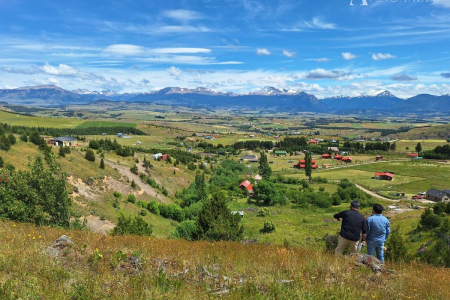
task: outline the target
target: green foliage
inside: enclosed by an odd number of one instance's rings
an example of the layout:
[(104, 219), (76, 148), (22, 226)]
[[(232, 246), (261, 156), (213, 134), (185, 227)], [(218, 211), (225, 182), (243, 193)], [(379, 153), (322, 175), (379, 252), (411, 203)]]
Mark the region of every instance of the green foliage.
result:
[(8, 137), (4, 134), (0, 136), (0, 150), (2, 150), (6, 151), (10, 150), (11, 146), (10, 139), (9, 141)]
[(436, 228), (440, 226), (441, 224), (441, 219), (438, 215), (434, 214), (430, 208), (426, 208), (424, 212), (422, 214), (420, 218), (419, 224), (419, 228), (427, 230)]
[[(354, 200), (358, 200), (360, 203), (362, 208), (367, 207), (373, 206), (375, 203), (374, 199), (369, 195), (360, 190), (352, 183), (348, 179), (343, 179), (340, 183), (336, 192), (332, 196), (332, 202), (337, 205), (341, 202), (348, 203)], [(340, 198), (340, 202), (339, 201)]]
[(67, 227), (69, 226), (69, 219), (71, 202), (66, 189), (65, 180), (65, 176), (61, 171), (52, 158), (47, 156), (47, 168), (40, 157), (36, 158), (34, 163), (28, 165), (29, 171), (12, 171), (5, 168), (0, 170), (0, 215), (1, 217), (21, 222), (30, 222), (39, 225), (57, 225)]
[(105, 165), (104, 160), (102, 157), (100, 163), (100, 168), (103, 169), (105, 169)]
[(227, 199), (221, 194), (214, 194), (211, 200), (205, 201), (197, 221), (197, 235), (198, 239), (213, 241), (225, 240), (226, 241), (240, 241), (243, 237), (244, 229), (242, 225), (239, 225), (240, 217), (239, 215), (233, 215), (228, 208), (226, 203)]
[(131, 173), (136, 174), (134, 175), (138, 175), (138, 169), (136, 165), (134, 165), (134, 166), (130, 168)]
[(139, 214), (142, 216), (146, 216), (147, 214), (147, 210), (143, 209), (144, 210), (141, 210)]
[(185, 218), (184, 210), (178, 205), (174, 203), (172, 203), (167, 205), (163, 204), (159, 204), (158, 206), (160, 213), (160, 215), (164, 217), (165, 218), (174, 220), (180, 222), (182, 222)]
[(312, 158), (310, 150), (305, 153), (305, 176), (308, 177), (308, 178), (311, 183), (312, 179)]
[(416, 153), (420, 153), (422, 151), (422, 147), (420, 142), (416, 145), (415, 150), (418, 152)]
[(160, 215), (160, 212), (158, 204), (157, 205), (156, 201), (150, 201), (147, 205), (147, 210), (152, 213), (156, 215)]
[(197, 202), (187, 207), (184, 207), (185, 217), (186, 219), (190, 219), (192, 220), (197, 219), (202, 209), (203, 205), (204, 204), (200, 201), (201, 202)]
[(20, 138), (21, 141), (27, 143), (28, 141), (28, 137), (26, 133), (25, 133), (21, 135)]
[(399, 228), (395, 228), (390, 235), (386, 243), (387, 250), (385, 254), (387, 260), (395, 262), (408, 262), (412, 259), (407, 250), (406, 245)]
[(262, 177), (263, 179), (268, 180), (269, 180), (271, 175), (272, 175), (272, 170), (269, 165), (267, 157), (264, 152), (265, 151), (261, 151), (260, 154), (259, 165), (258, 170), (259, 168), (259, 173)]
[(278, 204), (283, 205), (287, 203), (288, 201), (286, 197), (280, 192), (274, 183), (263, 179), (264, 180), (258, 181), (258, 185), (254, 186), (254, 199), (264, 201), (262, 202), (266, 205), (274, 205)]
[(122, 196), (122, 194), (120, 192), (116, 191), (114, 191), (113, 194), (115, 198), (121, 198)]
[(15, 145), (17, 140), (16, 141), (16, 137), (12, 134), (9, 134), (8, 137), (10, 144), (11, 145)]
[(264, 228), (260, 229), (260, 233), (271, 233), (275, 231), (275, 226), (271, 220), (266, 220), (264, 223), (263, 227)]
[(162, 189), (162, 194), (166, 196), (168, 196), (168, 190), (165, 188)]
[(0, 155), (0, 168), (3, 168), (4, 166), (4, 161), (2, 157)]
[(178, 239), (184, 239), (190, 241), (192, 241), (196, 239), (197, 228), (196, 221), (192, 220), (185, 220), (178, 225), (175, 230), (170, 233), (169, 238)]
[(263, 207), (263, 208), (259, 210), (257, 216), (260, 217), (264, 217), (269, 215), (270, 213), (269, 209), (267, 207)]
[(66, 154), (64, 150), (64, 147), (60, 146), (62, 147), (59, 147), (59, 156), (61, 157), (65, 157), (65, 153)]
[(136, 203), (136, 196), (133, 194), (129, 194), (127, 198), (127, 201), (134, 204)]
[(148, 236), (152, 234), (152, 227), (139, 216), (135, 216), (133, 219), (131, 216), (127, 217), (122, 214), (118, 217), (118, 222), (116, 226), (112, 231), (112, 235), (135, 235)]
[(131, 182), (131, 187), (134, 189), (138, 188), (137, 187), (137, 185), (135, 181), (134, 182), (134, 178)]
[(193, 171), (196, 170), (197, 167), (196, 166), (193, 162), (190, 162), (187, 166), (189, 170)]
[(85, 154), (85, 159), (92, 162), (95, 162), (95, 156), (94, 152), (90, 149), (88, 149)]

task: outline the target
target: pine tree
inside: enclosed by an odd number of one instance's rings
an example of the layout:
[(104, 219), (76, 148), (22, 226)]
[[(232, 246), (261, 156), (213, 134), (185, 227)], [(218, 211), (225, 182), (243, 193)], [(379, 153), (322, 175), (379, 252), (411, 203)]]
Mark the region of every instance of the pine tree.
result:
[(203, 172), (200, 176), (200, 174), (201, 173), (197, 172), (195, 178), (195, 186), (199, 201), (206, 198), (206, 191), (205, 176)]
[(420, 153), (422, 151), (422, 147), (420, 142), (416, 145), (415, 150), (418, 152), (416, 153)]
[(312, 180), (312, 158), (310, 150), (305, 153), (305, 174), (308, 178), (311, 183)]
[(267, 157), (263, 151), (261, 153), (260, 151), (260, 156), (259, 165), (258, 170), (259, 168), (259, 173), (263, 178), (264, 179), (269, 180), (269, 179), (272, 174), (272, 170), (269, 165)]
[(0, 155), (0, 168), (3, 168), (4, 166), (4, 162), (2, 157)]
[(89, 161), (94, 162), (95, 160), (95, 155), (93, 151), (94, 150), (89, 149), (86, 151), (85, 158)]
[(386, 259), (396, 262), (403, 261), (405, 262), (410, 260), (411, 258), (406, 247), (405, 242), (403, 239), (401, 234), (399, 228), (397, 228), (391, 233), (387, 242), (386, 241), (386, 245), (388, 249), (386, 252)]
[(100, 167), (101, 169), (105, 169), (105, 165), (103, 157), (100, 162)]

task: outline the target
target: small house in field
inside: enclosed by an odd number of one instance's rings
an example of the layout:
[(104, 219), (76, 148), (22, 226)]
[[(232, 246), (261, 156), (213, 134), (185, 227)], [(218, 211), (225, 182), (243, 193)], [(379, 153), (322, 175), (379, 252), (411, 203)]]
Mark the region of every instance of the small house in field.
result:
[(377, 155), (376, 157), (376, 161), (380, 161), (383, 160), (383, 156)]
[(169, 154), (165, 154), (160, 156), (161, 160), (165, 160), (171, 156)]
[(342, 157), (342, 161), (346, 163), (351, 163), (352, 162), (352, 158), (350, 157)]
[(330, 151), (338, 153), (339, 152), (339, 148), (337, 147), (328, 147), (327, 150)]
[(253, 184), (248, 180), (246, 180), (242, 182), (239, 186), (240, 189), (244, 191), (246, 190), (250, 193), (253, 193)]
[(444, 190), (439, 190), (432, 188), (426, 192), (426, 196), (425, 198), (432, 201), (441, 202), (450, 202), (450, 189)]
[(262, 180), (262, 176), (258, 174), (254, 177), (255, 180), (256, 185), (258, 182)]
[(322, 167), (326, 169), (333, 167), (332, 166), (332, 164), (322, 164)]
[(250, 155), (245, 155), (241, 156), (241, 161), (253, 161), (258, 162), (258, 157), (256, 155), (252, 154)]
[(410, 158), (414, 158), (418, 157), (418, 154), (416, 153), (409, 153), (408, 156)]
[(53, 145), (58, 147), (62, 146), (69, 147), (73, 146), (72, 147), (77, 145), (77, 139), (70, 136), (67, 136), (63, 137), (58, 137), (51, 139), (49, 143)]
[(242, 220), (244, 217), (244, 211), (242, 210), (238, 210), (240, 211), (231, 211), (231, 214), (235, 215), (239, 215), (241, 218)]
[(327, 154), (322, 154), (322, 158), (325, 159), (331, 159), (331, 155), (326, 153)]
[(375, 178), (381, 180), (385, 180), (392, 181), (394, 178), (394, 174), (393, 174), (389, 172), (385, 172), (379, 173), (381, 172), (375, 172), (374, 175), (375, 173)]
[(343, 157), (340, 155), (335, 155), (334, 158), (336, 160), (342, 160)]
[[(304, 169), (306, 164), (305, 160), (299, 160), (299, 164), (298, 162), (295, 166), (294, 164), (294, 168), (303, 169)], [(315, 159), (312, 159), (311, 161), (312, 167), (313, 169), (317, 169), (318, 168), (318, 164), (317, 166)]]
[(280, 155), (287, 155), (287, 152), (285, 151), (275, 151), (275, 155), (279, 156)]
[(311, 140), (307, 143), (311, 144), (318, 145), (319, 141), (315, 140)]
[(153, 155), (150, 157), (154, 160), (156, 160), (163, 155), (162, 153), (158, 153)]

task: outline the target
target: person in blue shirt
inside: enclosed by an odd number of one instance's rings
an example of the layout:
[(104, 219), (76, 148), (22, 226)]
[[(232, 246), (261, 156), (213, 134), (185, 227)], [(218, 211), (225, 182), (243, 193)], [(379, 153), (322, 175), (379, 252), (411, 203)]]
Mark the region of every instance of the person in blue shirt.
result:
[(390, 223), (388, 219), (382, 215), (383, 206), (379, 204), (374, 204), (372, 211), (373, 215), (367, 219), (367, 234), (366, 239), (367, 243), (367, 254), (374, 256), (376, 252), (377, 258), (384, 264), (384, 244), (388, 237), (390, 233)]

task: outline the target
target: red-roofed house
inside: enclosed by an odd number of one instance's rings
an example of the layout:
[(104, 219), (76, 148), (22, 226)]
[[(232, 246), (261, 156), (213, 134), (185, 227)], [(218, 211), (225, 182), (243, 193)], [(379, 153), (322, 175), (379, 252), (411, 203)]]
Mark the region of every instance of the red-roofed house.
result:
[(343, 157), (340, 155), (336, 155), (335, 154), (334, 159), (338, 160), (342, 160)]
[(253, 187), (252, 183), (248, 180), (246, 180), (242, 182), (239, 186), (242, 190), (246, 190), (250, 192), (251, 193), (253, 193)]
[(326, 153), (327, 154), (322, 154), (322, 158), (327, 159), (331, 159), (331, 155)]
[(383, 159), (383, 157), (379, 155), (376, 156), (376, 161), (384, 160)]
[(392, 181), (394, 178), (394, 174), (387, 172), (379, 173), (381, 172), (375, 172), (374, 175), (375, 173), (375, 178), (377, 178), (381, 180), (385, 180)]
[(418, 154), (416, 153), (410, 153), (409, 152), (408, 157), (413, 158), (418, 157)]
[[(300, 169), (305, 168), (305, 164), (306, 164), (305, 160), (299, 160), (299, 164), (298, 162), (295, 166), (294, 164), (294, 168), (298, 168)], [(315, 159), (312, 159), (311, 162), (312, 164), (312, 168), (315, 169), (319, 166), (316, 163)]]
[(169, 154), (165, 154), (160, 156), (161, 160), (165, 160), (169, 157), (171, 156)]
[(350, 157), (342, 157), (342, 161), (346, 163), (351, 163), (352, 162), (352, 158)]
[(318, 145), (319, 142), (316, 140), (311, 140), (307, 143), (312, 144)]

